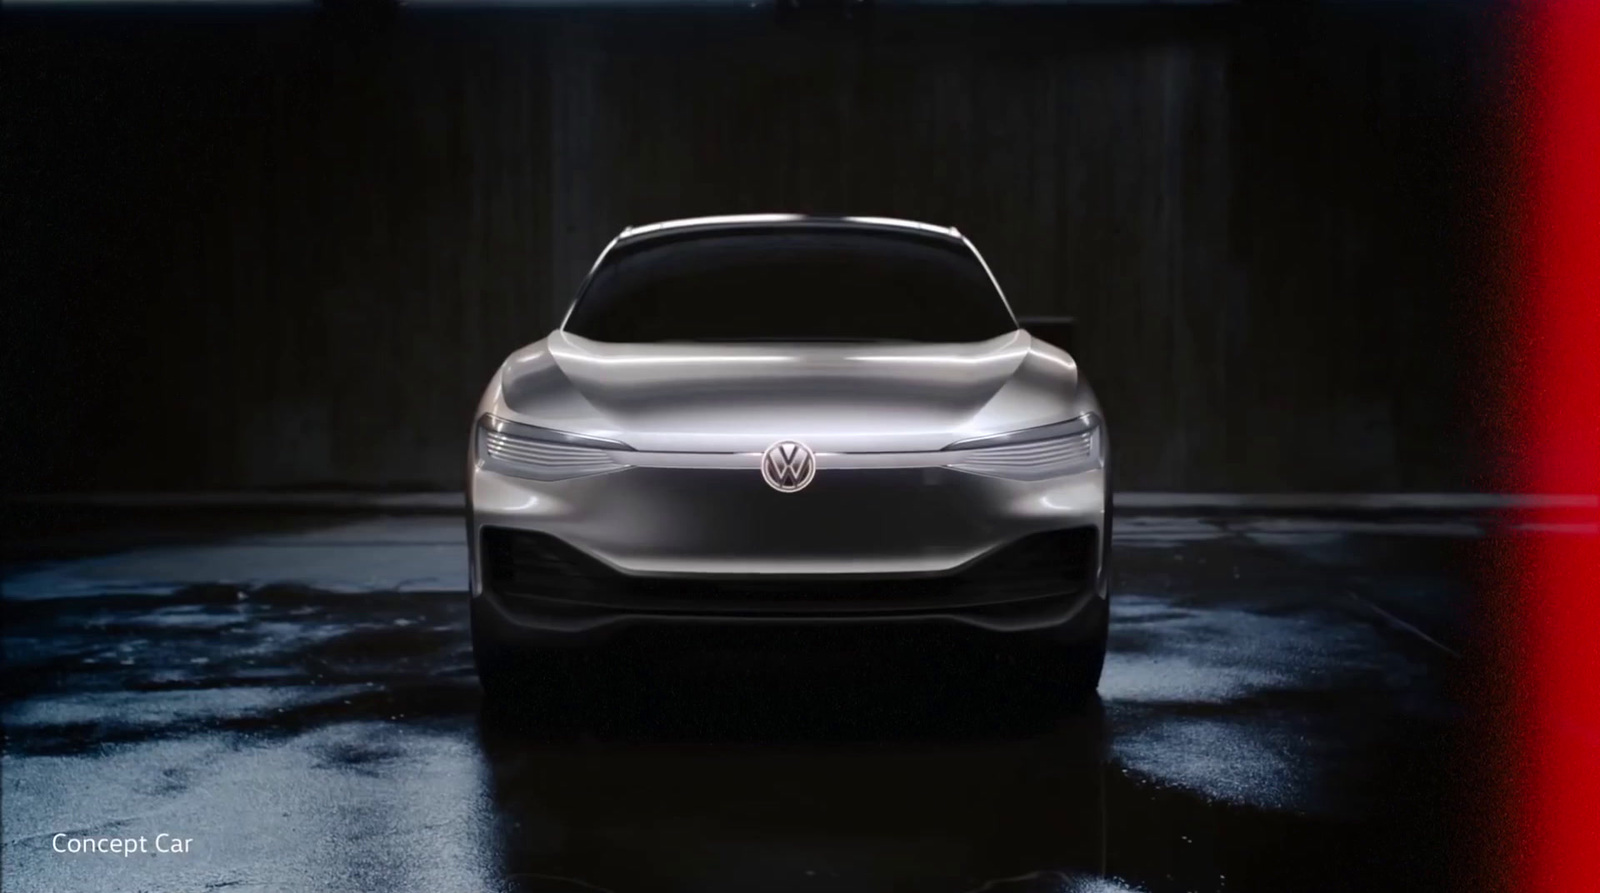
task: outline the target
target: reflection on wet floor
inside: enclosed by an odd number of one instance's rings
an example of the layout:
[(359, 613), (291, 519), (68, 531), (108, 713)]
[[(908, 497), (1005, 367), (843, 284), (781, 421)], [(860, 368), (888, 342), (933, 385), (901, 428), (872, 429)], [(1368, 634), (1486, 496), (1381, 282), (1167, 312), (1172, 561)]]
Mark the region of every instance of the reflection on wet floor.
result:
[[(1420, 889), (1440, 886), (1450, 857), (1443, 811), (1447, 740), (1458, 722), (1442, 691), (1457, 666), (1460, 550), (1476, 542), (1482, 519), (1396, 519), (1392, 536), (1378, 519), (1296, 525), (1292, 519), (1163, 519), (1119, 519), (1119, 584), (1102, 703), (1061, 718), (1011, 685), (1002, 655), (910, 642), (902, 652), (826, 657), (777, 649), (759, 667), (728, 653), (608, 653), (592, 682), (590, 707), (573, 727), (530, 726), (524, 717), (480, 716), (460, 592), (376, 588), (399, 574), (445, 579), (439, 555), (458, 546), (454, 518), (370, 521), (11, 564), (5, 578), (3, 873), (5, 889), (182, 889), (1115, 891)], [(163, 830), (197, 839), (189, 856), (69, 856), (51, 852), (53, 834), (152, 837)], [(385, 572), (382, 555), (411, 548), (434, 550)], [(283, 549), (316, 551), (320, 565), (297, 564)], [(351, 585), (309, 586), (327, 568)]]
[[(1029, 889), (1074, 889), (1059, 882), (1099, 877), (1105, 860), (1103, 726), (1098, 711), (1054, 728), (918, 729), (913, 710), (894, 717), (871, 714), (840, 725), (837, 707), (826, 724), (796, 718), (792, 711), (767, 723), (641, 722), (636, 715), (601, 739), (578, 746), (542, 742), (489, 720), (480, 729), (496, 814), (496, 840), (505, 876), (566, 877), (614, 890), (675, 888), (700, 890), (975, 889), (1008, 877), (1020, 880), (1047, 868), (1048, 885)], [(819, 713), (824, 699), (790, 697), (768, 709)], [(847, 715), (885, 707), (872, 699), (839, 698)]]

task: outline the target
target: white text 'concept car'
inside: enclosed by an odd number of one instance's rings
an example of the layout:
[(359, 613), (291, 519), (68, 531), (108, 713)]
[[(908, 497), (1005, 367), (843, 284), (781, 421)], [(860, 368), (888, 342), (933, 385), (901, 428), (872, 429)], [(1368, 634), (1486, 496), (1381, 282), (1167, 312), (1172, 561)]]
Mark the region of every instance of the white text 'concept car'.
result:
[(988, 639), (1066, 697), (1092, 692), (1103, 662), (1107, 635), (1110, 504), (1107, 431), (1098, 404), (1070, 354), (1021, 328), (979, 253), (954, 229), (888, 219), (756, 215), (677, 221), (627, 229), (602, 252), (559, 328), (508, 357), (488, 384), (475, 415), (468, 466), (472, 631), (480, 677), (491, 700), (534, 701), (579, 678), (570, 669), (606, 643), (638, 634), (734, 636), (764, 628), (867, 629), (901, 638), (918, 630)]

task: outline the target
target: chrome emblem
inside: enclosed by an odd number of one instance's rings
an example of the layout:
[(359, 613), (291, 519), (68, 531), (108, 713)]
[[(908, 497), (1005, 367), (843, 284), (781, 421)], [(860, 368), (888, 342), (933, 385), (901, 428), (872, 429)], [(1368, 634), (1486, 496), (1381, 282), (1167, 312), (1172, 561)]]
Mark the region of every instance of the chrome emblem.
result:
[(806, 445), (793, 441), (782, 441), (767, 448), (762, 456), (761, 465), (762, 476), (768, 485), (781, 492), (790, 493), (799, 491), (810, 484), (815, 475), (815, 458), (813, 453)]

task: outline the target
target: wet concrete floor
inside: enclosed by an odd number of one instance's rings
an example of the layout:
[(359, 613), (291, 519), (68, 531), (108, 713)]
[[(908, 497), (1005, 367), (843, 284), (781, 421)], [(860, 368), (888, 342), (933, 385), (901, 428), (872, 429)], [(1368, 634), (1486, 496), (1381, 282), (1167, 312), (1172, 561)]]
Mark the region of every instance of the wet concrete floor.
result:
[[(1460, 711), (1446, 695), (1461, 669), (1467, 590), (1461, 571), (1491, 523), (1471, 516), (1293, 517), (1147, 515), (1119, 517), (1112, 645), (1097, 704), (1065, 716), (1023, 695), (1001, 670), (1005, 656), (918, 640), (885, 654), (822, 654), (777, 640), (758, 667), (736, 653), (613, 653), (577, 728), (551, 729), (480, 712), (467, 634), (461, 521), (449, 516), (181, 519), (36, 530), (8, 545), (4, 565), (2, 888), (6, 891), (190, 890), (587, 891), (1162, 891), (1411, 890), (1443, 888), (1458, 850), (1448, 815)], [(84, 838), (145, 840), (135, 854), (58, 852)]]

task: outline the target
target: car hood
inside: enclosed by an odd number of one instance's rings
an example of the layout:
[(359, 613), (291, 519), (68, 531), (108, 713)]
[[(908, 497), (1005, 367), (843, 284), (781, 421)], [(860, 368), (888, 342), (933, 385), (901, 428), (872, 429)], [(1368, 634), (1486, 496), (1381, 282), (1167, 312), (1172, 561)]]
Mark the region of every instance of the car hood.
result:
[(935, 450), (961, 439), (1049, 423), (1077, 414), (1078, 377), (1076, 365), (1068, 355), (1019, 331), (985, 341), (967, 344), (617, 344), (597, 342), (560, 331), (513, 354), (502, 366), (491, 410), (515, 421), (614, 439), (646, 451), (735, 452), (759, 451), (779, 440), (796, 439), (821, 452), (885, 452)]

